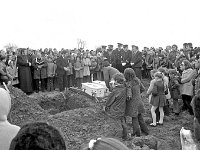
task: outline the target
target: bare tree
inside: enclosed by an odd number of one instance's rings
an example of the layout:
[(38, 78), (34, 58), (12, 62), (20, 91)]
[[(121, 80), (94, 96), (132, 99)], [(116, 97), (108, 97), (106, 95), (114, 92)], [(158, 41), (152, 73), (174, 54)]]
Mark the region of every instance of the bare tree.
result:
[(15, 44), (9, 43), (3, 47), (7, 50), (5, 51), (14, 51), (19, 47)]
[(86, 41), (84, 41), (81, 39), (77, 39), (77, 41), (78, 49), (82, 48), (83, 50), (86, 46)]
[(81, 39), (77, 39), (77, 45), (78, 47), (77, 48), (79, 49), (81, 45)]

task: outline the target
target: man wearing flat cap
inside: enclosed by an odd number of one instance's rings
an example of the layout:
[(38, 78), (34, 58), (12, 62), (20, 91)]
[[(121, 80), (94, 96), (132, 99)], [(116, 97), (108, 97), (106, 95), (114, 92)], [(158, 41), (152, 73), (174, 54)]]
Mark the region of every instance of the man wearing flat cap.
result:
[(128, 45), (123, 45), (123, 53), (122, 57), (123, 61), (123, 70), (125, 70), (127, 68), (131, 68), (131, 64), (132, 54), (131, 50), (128, 49)]
[(142, 72), (141, 69), (142, 71), (142, 67), (143, 59), (142, 61), (143, 57), (142, 59), (142, 54), (139, 50), (138, 46), (132, 45), (132, 62), (131, 60), (132, 68), (133, 68), (135, 72), (137, 77), (140, 79), (142, 78)]
[(112, 50), (111, 51), (113, 50), (113, 45), (108, 45), (108, 50)]
[(115, 51), (114, 49), (112, 54), (113, 64), (112, 63), (113, 67), (117, 69), (121, 72), (123, 72), (122, 59), (122, 55), (123, 51), (122, 46), (124, 45), (120, 43), (116, 43), (118, 44), (118, 48), (115, 49)]

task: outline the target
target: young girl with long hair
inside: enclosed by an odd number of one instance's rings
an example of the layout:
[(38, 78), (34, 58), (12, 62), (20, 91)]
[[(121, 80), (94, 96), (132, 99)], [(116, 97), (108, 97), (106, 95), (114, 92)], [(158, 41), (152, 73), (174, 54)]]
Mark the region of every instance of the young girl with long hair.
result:
[[(147, 92), (147, 96), (148, 98), (151, 93), (152, 95), (150, 101), (151, 106), (152, 104), (151, 111), (153, 121), (154, 122), (150, 124), (150, 126), (155, 127), (158, 125), (163, 125), (164, 114), (163, 107), (164, 107), (166, 103), (165, 88), (164, 82), (163, 79), (163, 74), (159, 72), (156, 72), (154, 75), (155, 79), (153, 80), (152, 81), (149, 88)], [(160, 118), (158, 122), (156, 122), (156, 116), (157, 118), (155, 111), (158, 107), (159, 108), (160, 116)]]

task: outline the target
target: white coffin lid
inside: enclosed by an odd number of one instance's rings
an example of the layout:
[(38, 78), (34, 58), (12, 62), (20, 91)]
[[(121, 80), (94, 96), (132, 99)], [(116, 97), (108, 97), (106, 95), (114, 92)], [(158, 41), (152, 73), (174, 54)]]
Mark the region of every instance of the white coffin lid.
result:
[(104, 88), (102, 85), (93, 83), (82, 83), (82, 85), (83, 85), (90, 88), (95, 89), (100, 89)]

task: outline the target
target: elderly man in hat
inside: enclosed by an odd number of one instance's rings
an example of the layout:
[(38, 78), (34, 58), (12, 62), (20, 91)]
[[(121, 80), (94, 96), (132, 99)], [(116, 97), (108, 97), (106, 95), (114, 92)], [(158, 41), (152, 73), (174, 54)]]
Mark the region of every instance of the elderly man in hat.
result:
[(131, 64), (132, 62), (132, 67), (134, 70), (136, 74), (136, 75), (140, 80), (142, 77), (142, 70), (141, 72), (142, 68), (143, 61), (142, 52), (140, 52), (138, 46), (132, 45), (132, 60)]
[(131, 50), (128, 49), (128, 45), (123, 45), (124, 51), (123, 56), (122, 54), (123, 64), (123, 71), (127, 68), (131, 68), (131, 64), (132, 54)]
[(124, 45), (120, 43), (116, 43), (118, 44), (118, 48), (115, 49), (112, 53), (113, 63), (113, 67), (117, 69), (121, 72), (123, 72), (122, 59), (122, 55), (123, 51), (122, 46)]

